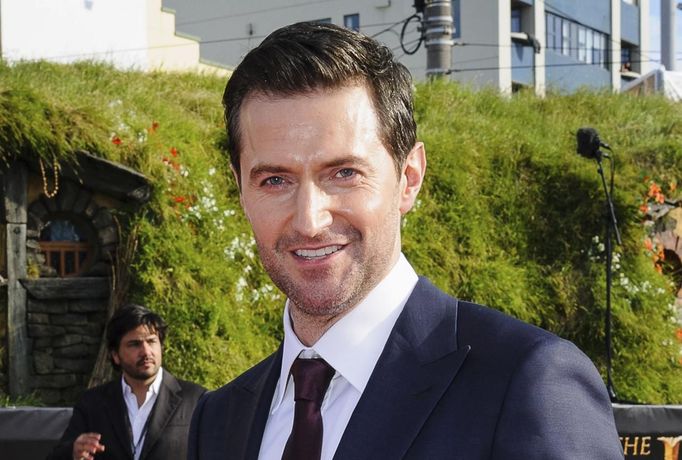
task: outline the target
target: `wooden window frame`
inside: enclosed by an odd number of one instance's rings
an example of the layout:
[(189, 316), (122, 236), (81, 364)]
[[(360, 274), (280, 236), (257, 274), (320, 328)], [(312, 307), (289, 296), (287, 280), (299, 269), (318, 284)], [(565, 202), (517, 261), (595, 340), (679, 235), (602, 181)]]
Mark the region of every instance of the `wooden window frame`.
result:
[[(87, 242), (63, 241), (39, 241), (41, 251), (45, 256), (45, 265), (53, 267), (53, 258), (57, 257), (59, 261), (57, 271), (60, 277), (74, 277), (80, 275), (83, 267), (87, 267), (92, 257), (92, 245)], [(74, 272), (66, 272), (66, 260), (67, 254), (73, 254), (74, 260)], [(86, 255), (82, 265), (80, 261), (80, 255), (84, 252)]]

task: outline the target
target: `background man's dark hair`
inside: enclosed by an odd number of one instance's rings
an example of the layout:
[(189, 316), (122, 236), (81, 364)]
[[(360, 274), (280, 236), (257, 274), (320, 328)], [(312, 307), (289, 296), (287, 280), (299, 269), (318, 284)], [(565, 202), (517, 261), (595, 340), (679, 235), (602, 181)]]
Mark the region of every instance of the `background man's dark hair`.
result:
[(254, 95), (277, 96), (290, 96), (303, 94), (322, 89), (332, 89), (353, 85), (365, 85), (370, 93), (379, 122), (379, 136), (384, 146), (393, 157), (398, 174), (407, 155), (416, 142), (416, 125), (413, 117), (412, 80), (409, 72), (404, 65), (395, 61), (392, 53), (387, 47), (364, 35), (335, 25), (315, 22), (303, 22), (284, 27), (272, 33), (257, 47), (249, 52), (237, 67), (228, 81), (223, 97), (231, 163), (239, 178), (240, 170), (239, 160), (242, 146), (239, 119), (241, 107), (246, 99)]
[[(107, 345), (110, 352), (118, 350), (121, 340), (124, 335), (142, 325), (146, 326), (150, 330), (156, 333), (162, 346), (166, 336), (167, 325), (159, 315), (142, 306), (135, 304), (128, 304), (116, 310), (110, 319), (107, 325), (106, 332)], [(118, 370), (118, 366), (112, 361), (112, 365)]]

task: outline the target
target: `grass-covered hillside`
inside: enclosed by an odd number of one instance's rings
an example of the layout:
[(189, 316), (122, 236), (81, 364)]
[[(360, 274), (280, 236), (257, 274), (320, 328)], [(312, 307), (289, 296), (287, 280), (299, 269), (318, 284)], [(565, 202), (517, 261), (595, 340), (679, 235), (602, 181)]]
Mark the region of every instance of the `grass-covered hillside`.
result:
[[(418, 271), (455, 296), (484, 303), (551, 330), (577, 343), (604, 372), (603, 320), (605, 297), (603, 258), (599, 248), (603, 234), (603, 192), (595, 164), (575, 154), (575, 130), (584, 125), (594, 126), (613, 147), (617, 163), (615, 202), (624, 244), (616, 249), (613, 298), (614, 378), (619, 397), (648, 402), (682, 403), (682, 374), (671, 309), (675, 294), (669, 278), (659, 273), (653, 259), (658, 249), (647, 242), (651, 227), (643, 225), (642, 204), (657, 198), (647, 196), (653, 182), (671, 195), (682, 174), (682, 108), (659, 97), (638, 98), (604, 93), (554, 95), (542, 100), (526, 94), (505, 99), (492, 92), (473, 92), (452, 84), (419, 84), (416, 101), (420, 137), (426, 144), (429, 163), (426, 183), (416, 210), (404, 222), (404, 251)], [(224, 81), (210, 77), (159, 73), (120, 72), (100, 64), (57, 65), (38, 63), (0, 67), (0, 159), (7, 161), (16, 155), (38, 154), (49, 160), (83, 149), (134, 168), (148, 176), (154, 185), (153, 199), (132, 218), (138, 245), (132, 263), (131, 299), (161, 312), (171, 325), (164, 365), (178, 375), (217, 388), (275, 349), (280, 338), (283, 297), (262, 273), (249, 228), (239, 209), (238, 196), (226, 158), (221, 99)]]

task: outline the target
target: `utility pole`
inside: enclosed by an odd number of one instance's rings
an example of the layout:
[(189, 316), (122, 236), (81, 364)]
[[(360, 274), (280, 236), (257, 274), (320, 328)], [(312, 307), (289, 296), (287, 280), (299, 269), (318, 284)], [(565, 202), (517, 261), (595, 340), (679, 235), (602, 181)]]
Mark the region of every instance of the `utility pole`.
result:
[(675, 40), (675, 6), (676, 0), (661, 0), (660, 14), (661, 22), (661, 62), (667, 71), (676, 71)]
[(421, 2), (415, 2), (415, 6), (420, 3), (424, 5), (425, 44), (427, 51), (427, 65), (426, 74), (427, 78), (438, 78), (449, 74), (451, 68), (453, 39), (452, 40), (453, 30), (452, 5), (450, 0), (428, 0)]

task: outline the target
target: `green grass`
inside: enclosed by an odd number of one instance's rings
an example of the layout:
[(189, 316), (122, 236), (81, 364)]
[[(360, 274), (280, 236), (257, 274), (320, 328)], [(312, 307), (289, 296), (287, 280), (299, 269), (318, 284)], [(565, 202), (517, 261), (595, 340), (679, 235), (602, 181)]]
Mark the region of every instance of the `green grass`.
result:
[[(613, 293), (614, 327), (614, 378), (619, 397), (649, 402), (682, 403), (682, 374), (669, 306), (674, 298), (669, 280), (657, 273), (643, 243), (648, 231), (638, 210), (648, 186), (645, 176), (664, 185), (681, 178), (682, 112), (679, 106), (658, 97), (635, 98), (623, 95), (583, 92), (539, 99), (528, 93), (505, 99), (493, 92), (473, 92), (450, 83), (417, 84), (416, 107), (420, 138), (426, 143), (429, 167), (417, 208), (405, 218), (403, 233), (404, 251), (417, 270), (450, 294), (489, 305), (575, 341), (604, 372), (603, 320), (605, 297), (603, 265), (592, 238), (603, 235), (603, 193), (595, 164), (575, 154), (575, 131), (582, 126), (594, 126), (614, 148), (617, 165), (615, 202), (624, 244), (616, 250), (621, 258)], [(139, 247), (131, 267), (133, 276), (132, 299), (159, 311), (172, 324), (164, 364), (176, 374), (214, 388), (231, 379), (275, 349), (281, 337), (281, 310), (284, 299), (263, 273), (248, 226), (240, 210), (237, 193), (226, 158), (221, 99), (225, 81), (211, 77), (178, 74), (121, 72), (102, 64), (59, 65), (36, 63), (0, 67), (0, 159), (7, 163), (17, 155), (69, 158), (72, 151), (79, 148), (135, 168), (149, 177), (155, 188), (151, 201), (131, 219), (139, 233)], [(120, 138), (120, 146), (111, 142), (112, 136)]]

